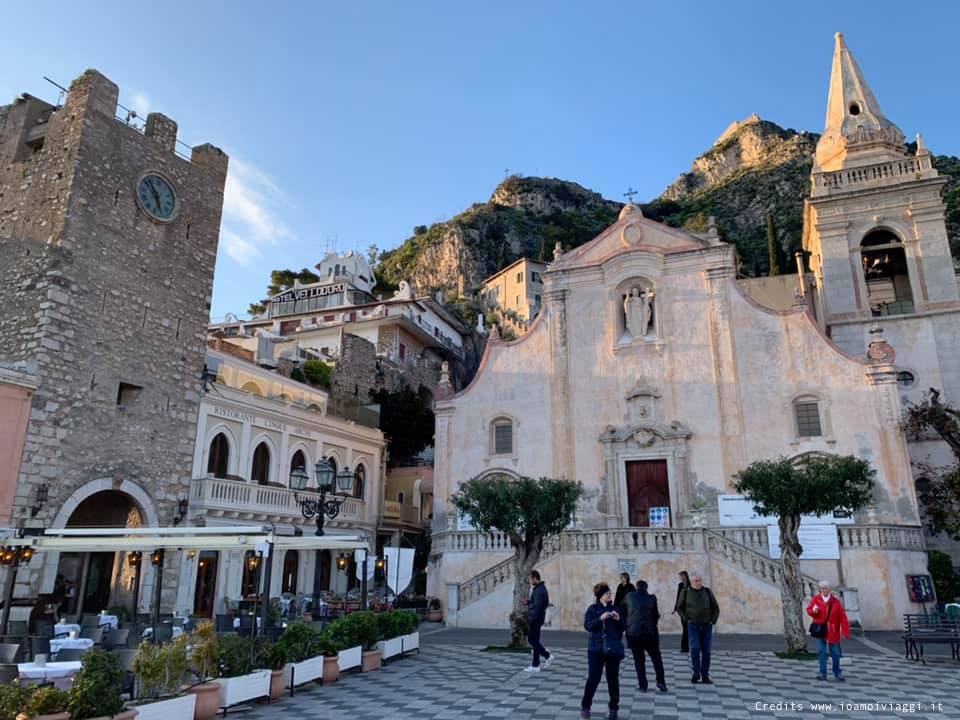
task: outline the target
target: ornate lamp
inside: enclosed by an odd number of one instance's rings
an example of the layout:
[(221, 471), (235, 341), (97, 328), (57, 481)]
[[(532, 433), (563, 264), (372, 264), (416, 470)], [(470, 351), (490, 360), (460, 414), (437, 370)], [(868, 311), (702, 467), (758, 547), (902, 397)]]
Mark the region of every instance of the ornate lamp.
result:
[(315, 465), (315, 472), (317, 483), (318, 498), (301, 497), (299, 493), (305, 491), (308, 478), (307, 474), (303, 468), (297, 468), (290, 473), (290, 485), (296, 492), (295, 498), (300, 507), (303, 517), (308, 520), (316, 517), (317, 528), (316, 535), (320, 536), (324, 535), (324, 517), (337, 518), (344, 500), (333, 498), (327, 501), (326, 494), (333, 491), (333, 486), (335, 475), (339, 485), (341, 476), (335, 473), (333, 466), (326, 458), (320, 458)]
[(348, 468), (342, 468), (337, 474), (337, 488), (340, 494), (347, 495), (352, 491), (354, 479), (353, 473)]
[(347, 557), (341, 553), (336, 560), (336, 565), (339, 571), (345, 570), (347, 566), (348, 562)]

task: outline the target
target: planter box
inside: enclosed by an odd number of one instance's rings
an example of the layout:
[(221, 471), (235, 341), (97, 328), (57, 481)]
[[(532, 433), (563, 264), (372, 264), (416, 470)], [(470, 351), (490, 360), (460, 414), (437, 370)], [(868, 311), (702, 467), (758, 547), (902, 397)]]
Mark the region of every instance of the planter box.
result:
[(292, 689), (295, 685), (299, 685), (323, 677), (323, 655), (313, 657), (297, 663), (287, 663), (284, 668), (286, 683), (286, 687)]
[(362, 653), (361, 672), (365, 673), (370, 671), (379, 670), (382, 664), (382, 657), (379, 650), (370, 650)]
[(218, 678), (214, 682), (220, 686), (220, 705), (224, 708), (258, 698), (270, 696), (271, 670), (258, 670), (251, 674), (229, 678)]
[(419, 651), (419, 631), (414, 632), (400, 637), (402, 644), (402, 654), (406, 654), (415, 650)]
[(196, 694), (186, 694), (172, 698), (135, 706), (138, 712), (138, 720), (193, 720), (196, 702)]
[(385, 660), (391, 657), (402, 654), (402, 637), (397, 637), (391, 639), (378, 641), (377, 646), (382, 658)]
[(338, 665), (341, 672), (361, 665), (362, 659), (362, 648), (359, 646), (341, 651), (338, 655)]

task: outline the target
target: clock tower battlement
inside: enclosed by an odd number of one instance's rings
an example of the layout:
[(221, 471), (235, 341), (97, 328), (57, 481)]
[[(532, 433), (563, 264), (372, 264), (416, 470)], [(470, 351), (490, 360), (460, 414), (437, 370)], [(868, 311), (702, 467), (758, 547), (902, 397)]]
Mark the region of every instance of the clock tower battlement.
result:
[[(179, 500), (187, 497), (214, 272), (228, 162), (225, 152), (207, 143), (190, 149), (177, 142), (177, 123), (163, 114), (150, 112), (142, 129), (118, 114), (118, 86), (96, 70), (88, 70), (72, 82), (62, 107), (25, 95), (0, 109), (0, 268), (0, 306), (0, 367), (26, 367), (38, 378), (19, 475), (12, 520), (43, 527), (68, 497), (96, 482), (133, 482), (151, 497), (160, 525), (172, 524)], [(48, 486), (49, 501), (35, 518), (28, 511), (37, 487)]]

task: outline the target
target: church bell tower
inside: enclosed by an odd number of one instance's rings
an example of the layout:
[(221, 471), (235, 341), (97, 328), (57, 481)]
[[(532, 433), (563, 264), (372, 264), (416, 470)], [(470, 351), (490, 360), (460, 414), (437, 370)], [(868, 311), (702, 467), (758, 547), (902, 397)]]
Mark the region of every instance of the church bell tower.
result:
[(836, 34), (824, 132), (817, 145), (811, 177), (811, 194), (805, 205), (803, 248), (810, 253), (810, 268), (816, 281), (820, 322), (841, 348), (860, 356), (866, 346), (866, 331), (872, 323), (910, 319), (960, 308), (956, 276), (947, 238), (942, 192), (947, 180), (939, 175), (919, 134), (914, 154), (906, 147), (903, 132), (883, 114), (878, 102), (840, 32)]

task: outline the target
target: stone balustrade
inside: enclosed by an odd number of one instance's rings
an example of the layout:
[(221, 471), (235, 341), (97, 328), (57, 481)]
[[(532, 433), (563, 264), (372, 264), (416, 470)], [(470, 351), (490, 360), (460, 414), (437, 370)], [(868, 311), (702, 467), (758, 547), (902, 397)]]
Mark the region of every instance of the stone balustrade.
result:
[[(303, 518), (294, 491), (288, 488), (210, 477), (194, 478), (191, 483), (190, 502), (191, 513), (218, 517), (291, 522), (302, 522)], [(352, 498), (345, 498), (336, 521), (362, 521), (366, 519), (366, 507), (363, 501)]]
[(917, 526), (869, 525), (840, 525), (838, 529), (841, 550), (879, 549), (886, 550), (914, 550), (924, 552), (926, 548), (922, 528)]
[(901, 160), (891, 161), (836, 171), (816, 173), (812, 173), (812, 192), (815, 197), (849, 191), (868, 185), (896, 184), (905, 180), (912, 180), (932, 170), (932, 160), (930, 155), (920, 155), (913, 157), (906, 157)]

